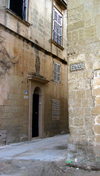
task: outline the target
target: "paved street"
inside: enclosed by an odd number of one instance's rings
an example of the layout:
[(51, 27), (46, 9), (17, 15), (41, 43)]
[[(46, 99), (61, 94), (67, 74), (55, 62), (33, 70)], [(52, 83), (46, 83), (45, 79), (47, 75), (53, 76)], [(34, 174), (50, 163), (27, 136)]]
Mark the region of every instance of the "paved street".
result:
[(0, 159), (10, 159), (27, 160), (36, 160), (49, 161), (53, 161), (57, 160), (57, 161), (62, 159), (66, 159), (67, 149), (68, 139), (68, 135), (63, 135), (59, 136), (53, 137), (41, 139), (36, 139), (31, 141), (19, 143), (7, 145), (5, 146), (1, 146), (0, 149)]
[(62, 136), (58, 136), (47, 138), (41, 139), (37, 139), (30, 141), (2, 146), (0, 146), (0, 175), (3, 176), (85, 176), (100, 176), (100, 172), (98, 171), (85, 171), (81, 169), (67, 166), (66, 162), (67, 156), (67, 149), (68, 139), (69, 135), (60, 135)]

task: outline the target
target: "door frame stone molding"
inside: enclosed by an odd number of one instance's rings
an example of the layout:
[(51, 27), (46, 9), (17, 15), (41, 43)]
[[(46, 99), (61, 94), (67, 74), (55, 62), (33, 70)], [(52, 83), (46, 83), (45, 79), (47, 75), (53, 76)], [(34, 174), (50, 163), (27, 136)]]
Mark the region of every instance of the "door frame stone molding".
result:
[(34, 91), (37, 86), (39, 89), (39, 137), (44, 137), (44, 88), (45, 84), (49, 82), (49, 81), (43, 78), (38, 77), (36, 76), (30, 75), (28, 76), (29, 88), (29, 110), (28, 125), (28, 140), (32, 140), (32, 111), (33, 97)]

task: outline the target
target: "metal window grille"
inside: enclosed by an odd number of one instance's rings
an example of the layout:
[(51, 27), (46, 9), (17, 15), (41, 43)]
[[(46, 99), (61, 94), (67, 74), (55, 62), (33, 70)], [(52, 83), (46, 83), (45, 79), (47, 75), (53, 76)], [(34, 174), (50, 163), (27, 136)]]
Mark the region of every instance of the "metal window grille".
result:
[(54, 63), (54, 81), (59, 83), (60, 81), (61, 69), (61, 68), (60, 64), (59, 64), (55, 62)]
[(52, 116), (53, 120), (57, 120), (60, 119), (60, 101), (58, 100), (53, 99), (52, 102)]
[(53, 40), (57, 43), (62, 46), (62, 15), (54, 6), (53, 11)]

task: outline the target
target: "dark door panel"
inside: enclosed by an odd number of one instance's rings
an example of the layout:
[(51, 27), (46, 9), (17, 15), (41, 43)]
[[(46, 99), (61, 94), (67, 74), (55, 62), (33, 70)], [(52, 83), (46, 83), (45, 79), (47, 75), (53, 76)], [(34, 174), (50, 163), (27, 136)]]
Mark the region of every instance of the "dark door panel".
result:
[(32, 137), (37, 137), (38, 135), (38, 128), (39, 128), (38, 126), (39, 122), (38, 124), (39, 118), (38, 120), (39, 116), (39, 95), (35, 94), (33, 94), (33, 111), (32, 124)]

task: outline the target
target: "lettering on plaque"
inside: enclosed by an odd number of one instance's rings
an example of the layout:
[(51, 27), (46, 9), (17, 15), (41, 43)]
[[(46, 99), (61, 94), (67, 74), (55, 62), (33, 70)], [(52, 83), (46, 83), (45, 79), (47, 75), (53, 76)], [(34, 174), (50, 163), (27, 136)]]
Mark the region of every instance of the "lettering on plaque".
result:
[(78, 63), (74, 64), (71, 64), (70, 67), (70, 71), (72, 71), (83, 70), (84, 68), (84, 63)]
[(24, 99), (28, 99), (29, 97), (28, 96), (24, 96)]

